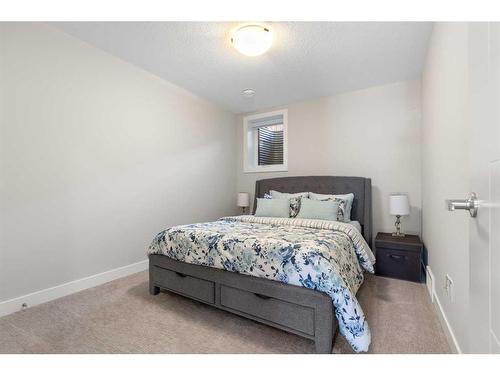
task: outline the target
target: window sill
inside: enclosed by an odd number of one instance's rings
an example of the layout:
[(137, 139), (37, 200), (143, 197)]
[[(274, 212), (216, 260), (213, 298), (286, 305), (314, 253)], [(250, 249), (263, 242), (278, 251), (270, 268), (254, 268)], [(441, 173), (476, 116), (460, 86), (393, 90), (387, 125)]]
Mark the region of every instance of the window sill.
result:
[(244, 168), (244, 173), (257, 173), (276, 172), (287, 172), (288, 170), (287, 166), (283, 165), (278, 165), (272, 166), (273, 165), (269, 166), (253, 167), (254, 168), (248, 167)]

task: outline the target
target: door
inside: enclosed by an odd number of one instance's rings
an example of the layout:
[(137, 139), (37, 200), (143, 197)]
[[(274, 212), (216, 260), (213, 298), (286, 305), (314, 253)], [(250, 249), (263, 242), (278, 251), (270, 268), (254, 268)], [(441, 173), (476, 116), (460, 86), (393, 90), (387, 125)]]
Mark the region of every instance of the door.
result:
[(469, 46), (470, 138), (469, 161), (471, 191), (477, 193), (479, 206), (476, 218), (471, 218), (469, 228), (470, 233), (469, 246), (470, 274), (470, 318), (468, 323), (470, 330), (469, 351), (475, 353), (500, 353), (500, 148), (500, 23), (469, 23)]

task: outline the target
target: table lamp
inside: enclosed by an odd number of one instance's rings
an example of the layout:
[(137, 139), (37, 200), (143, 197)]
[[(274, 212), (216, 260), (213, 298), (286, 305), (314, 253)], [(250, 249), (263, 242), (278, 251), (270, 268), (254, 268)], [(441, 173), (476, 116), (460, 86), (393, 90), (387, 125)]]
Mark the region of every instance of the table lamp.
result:
[(247, 192), (239, 192), (237, 196), (237, 205), (238, 207), (242, 207), (242, 211), (244, 215), (246, 212), (246, 208), (249, 207), (250, 203), (250, 194)]
[(402, 237), (406, 236), (401, 231), (401, 222), (400, 220), (401, 216), (405, 216), (409, 215), (410, 209), (408, 195), (404, 194), (395, 193), (390, 195), (390, 214), (396, 216), (395, 226), (397, 231), (392, 233), (393, 236)]

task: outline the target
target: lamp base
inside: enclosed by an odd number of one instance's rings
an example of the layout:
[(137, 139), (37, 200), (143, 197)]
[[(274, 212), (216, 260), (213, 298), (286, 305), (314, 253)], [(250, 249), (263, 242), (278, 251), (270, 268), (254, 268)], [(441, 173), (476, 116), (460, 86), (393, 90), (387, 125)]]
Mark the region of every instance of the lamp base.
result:
[(405, 234), (400, 232), (401, 233), (395, 232), (394, 233), (393, 231), (392, 236), (397, 237), (405, 237)]
[(405, 237), (405, 234), (401, 232), (401, 223), (400, 219), (401, 217), (400, 215), (396, 215), (396, 219), (395, 224), (396, 232), (394, 232), (393, 231), (392, 236), (397, 237)]

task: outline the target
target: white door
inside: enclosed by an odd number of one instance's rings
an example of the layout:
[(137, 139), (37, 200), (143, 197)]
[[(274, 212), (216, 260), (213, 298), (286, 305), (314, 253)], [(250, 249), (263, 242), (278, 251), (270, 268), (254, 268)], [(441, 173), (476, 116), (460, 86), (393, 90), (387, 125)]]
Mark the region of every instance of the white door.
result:
[(470, 148), (470, 189), (478, 195), (479, 207), (476, 218), (471, 218), (469, 227), (470, 233), (469, 251), (470, 267), (470, 315), (467, 323), (470, 329), (469, 351), (475, 353), (500, 353), (500, 23), (469, 23), (469, 36)]

